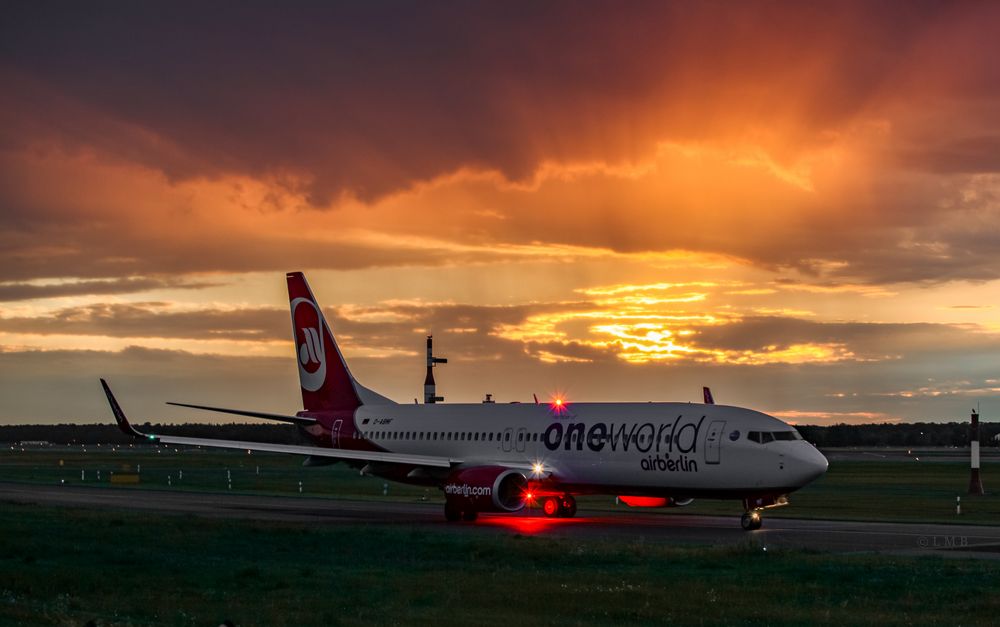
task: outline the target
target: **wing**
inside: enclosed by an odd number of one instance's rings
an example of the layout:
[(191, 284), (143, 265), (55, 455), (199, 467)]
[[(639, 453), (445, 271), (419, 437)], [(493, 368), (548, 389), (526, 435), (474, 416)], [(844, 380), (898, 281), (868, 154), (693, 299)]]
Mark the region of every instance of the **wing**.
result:
[(140, 432), (131, 425), (105, 380), (100, 380), (118, 425), (122, 431), (129, 435), (155, 443), (211, 447), (255, 451), (273, 452), (335, 459), (390, 463), (435, 468), (450, 468), (463, 462), (444, 457), (383, 452), (361, 451), (293, 445), (274, 444), (257, 442), (168, 436)]

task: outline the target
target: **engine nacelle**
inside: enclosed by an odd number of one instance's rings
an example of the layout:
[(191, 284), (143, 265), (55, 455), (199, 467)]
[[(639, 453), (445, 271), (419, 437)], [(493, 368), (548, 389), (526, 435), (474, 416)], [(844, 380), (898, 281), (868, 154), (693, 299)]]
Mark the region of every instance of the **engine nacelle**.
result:
[(650, 507), (654, 508), (671, 507), (681, 507), (689, 505), (693, 502), (694, 498), (680, 499), (675, 499), (671, 497), (626, 496), (619, 496), (620, 500), (631, 507)]
[(456, 506), (462, 511), (476, 511), (515, 512), (525, 507), (525, 498), (528, 488), (527, 478), (521, 472), (499, 466), (480, 466), (456, 470), (450, 474), (443, 487), (447, 502)]

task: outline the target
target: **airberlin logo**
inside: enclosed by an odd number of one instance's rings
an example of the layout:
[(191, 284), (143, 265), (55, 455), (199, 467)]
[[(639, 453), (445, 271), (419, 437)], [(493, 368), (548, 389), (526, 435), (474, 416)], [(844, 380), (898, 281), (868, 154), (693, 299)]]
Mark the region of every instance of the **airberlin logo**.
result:
[(291, 303), (292, 316), (295, 328), (296, 340), (298, 347), (300, 382), (304, 390), (311, 391), (316, 391), (320, 389), (325, 381), (326, 371), (326, 361), (323, 337), (323, 327), (319, 310), (313, 302), (305, 298), (296, 298)]
[(318, 366), (322, 363), (319, 355), (322, 349), (318, 329), (314, 328), (303, 328), (302, 330), (305, 341), (300, 345), (299, 353), (300, 361), (303, 365), (309, 367), (314, 361)]
[(461, 496), (466, 498), (492, 495), (492, 488), (488, 486), (471, 486), (466, 483), (461, 484), (453, 483), (449, 483), (444, 486), (444, 491), (446, 495)]

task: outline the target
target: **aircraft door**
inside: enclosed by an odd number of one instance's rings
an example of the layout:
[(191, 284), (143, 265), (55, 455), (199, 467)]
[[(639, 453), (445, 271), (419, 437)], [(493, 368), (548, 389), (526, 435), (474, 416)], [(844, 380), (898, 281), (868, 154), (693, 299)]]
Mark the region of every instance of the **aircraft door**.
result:
[(504, 430), (503, 435), (502, 448), (504, 452), (509, 452), (512, 450), (513, 428), (508, 428)]
[(725, 421), (718, 420), (709, 423), (705, 438), (705, 464), (720, 464), (720, 448), (723, 431), (724, 431)]
[(343, 419), (338, 419), (334, 421), (333, 426), (331, 430), (331, 440), (333, 448), (340, 448), (340, 432), (342, 427)]
[(516, 450), (519, 452), (524, 452), (525, 450), (527, 435), (527, 428), (519, 428), (517, 431)]

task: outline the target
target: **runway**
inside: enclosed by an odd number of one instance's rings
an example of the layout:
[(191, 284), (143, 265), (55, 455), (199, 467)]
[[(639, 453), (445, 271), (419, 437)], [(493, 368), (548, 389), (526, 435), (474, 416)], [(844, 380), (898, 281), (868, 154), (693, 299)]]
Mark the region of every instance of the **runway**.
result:
[(736, 516), (708, 516), (658, 512), (618, 513), (580, 511), (576, 519), (547, 519), (535, 511), (509, 515), (481, 515), (476, 523), (445, 523), (440, 504), (247, 495), (243, 494), (181, 492), (7, 483), (0, 483), (0, 502), (95, 509), (118, 509), (215, 518), (337, 525), (392, 525), (434, 532), (464, 533), (500, 533), (595, 540), (607, 539), (671, 544), (742, 545), (752, 540), (764, 550), (811, 549), (842, 553), (878, 552), (1000, 558), (1000, 526), (980, 526), (834, 521), (766, 517), (762, 530), (743, 532)]

